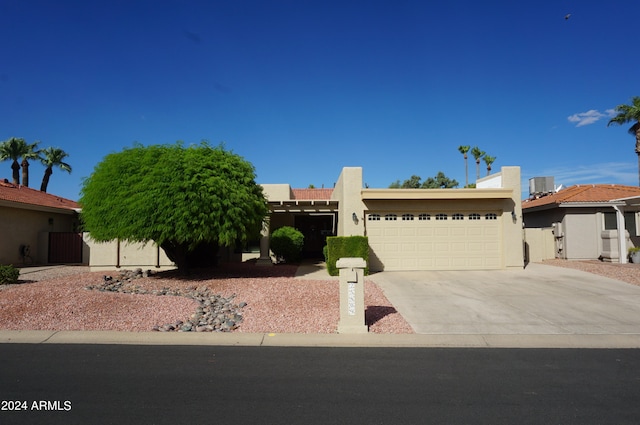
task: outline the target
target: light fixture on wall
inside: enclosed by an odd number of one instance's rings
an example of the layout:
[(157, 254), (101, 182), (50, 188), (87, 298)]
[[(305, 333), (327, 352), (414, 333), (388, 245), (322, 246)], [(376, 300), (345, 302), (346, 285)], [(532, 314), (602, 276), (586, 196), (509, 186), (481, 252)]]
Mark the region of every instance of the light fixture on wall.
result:
[(356, 213), (354, 211), (352, 214), (352, 218), (355, 224), (359, 223), (358, 222), (358, 217)]
[(513, 222), (516, 223), (517, 221), (517, 216), (514, 210), (513, 212), (512, 210), (511, 214)]

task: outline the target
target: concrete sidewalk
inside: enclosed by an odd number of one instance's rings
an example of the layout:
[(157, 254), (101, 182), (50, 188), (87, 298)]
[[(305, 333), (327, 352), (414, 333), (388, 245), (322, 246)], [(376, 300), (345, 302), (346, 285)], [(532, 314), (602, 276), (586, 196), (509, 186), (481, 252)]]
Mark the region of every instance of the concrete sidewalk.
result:
[(497, 334), (483, 335), (371, 334), (270, 334), (220, 333), (175, 333), (141, 332), (89, 331), (0, 331), (0, 343), (45, 344), (116, 344), (139, 345), (184, 345), (275, 347), (354, 347), (457, 348), (587, 348), (595, 349), (616, 348), (640, 348), (640, 334), (621, 335), (574, 335), (501, 335)]

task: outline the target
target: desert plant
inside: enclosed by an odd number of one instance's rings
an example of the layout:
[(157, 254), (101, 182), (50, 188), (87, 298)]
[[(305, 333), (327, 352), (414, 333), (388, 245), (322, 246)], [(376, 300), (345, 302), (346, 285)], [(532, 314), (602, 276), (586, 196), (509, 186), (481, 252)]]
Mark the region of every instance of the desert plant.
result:
[(284, 226), (277, 229), (271, 234), (270, 243), (270, 247), (274, 254), (280, 261), (281, 258), (285, 262), (295, 262), (300, 260), (304, 243), (304, 235), (298, 230), (289, 226)]
[(7, 284), (16, 283), (18, 279), (19, 275), (19, 269), (18, 269), (11, 265), (0, 265), (0, 284)]

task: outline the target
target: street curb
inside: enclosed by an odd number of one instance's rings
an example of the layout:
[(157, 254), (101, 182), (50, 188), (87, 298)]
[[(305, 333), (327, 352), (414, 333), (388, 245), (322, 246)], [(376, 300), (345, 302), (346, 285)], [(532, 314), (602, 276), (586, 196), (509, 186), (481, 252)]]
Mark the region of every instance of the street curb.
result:
[(640, 334), (579, 334), (519, 335), (499, 335), (495, 334), (481, 335), (399, 334), (290, 334), (264, 333), (181, 333), (147, 332), (84, 331), (0, 331), (0, 343), (37, 344), (86, 344), (218, 346), (273, 347), (383, 347), (448, 348), (585, 348), (598, 349), (627, 348), (640, 348)]

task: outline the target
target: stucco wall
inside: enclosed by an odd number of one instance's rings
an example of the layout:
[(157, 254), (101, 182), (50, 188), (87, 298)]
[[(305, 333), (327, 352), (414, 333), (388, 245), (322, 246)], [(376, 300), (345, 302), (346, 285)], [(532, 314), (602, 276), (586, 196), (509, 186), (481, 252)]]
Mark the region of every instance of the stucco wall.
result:
[(499, 188), (503, 187), (502, 184), (502, 177), (501, 173), (497, 173), (492, 175), (481, 178), (476, 181), (476, 188)]
[(601, 227), (598, 219), (600, 215), (586, 212), (577, 212), (565, 215), (563, 229), (566, 236), (564, 242), (565, 258), (578, 260), (585, 259), (594, 259), (598, 258), (602, 251), (601, 232)]
[[(337, 231), (338, 236), (363, 236), (365, 232), (364, 221), (364, 213), (365, 207), (361, 197), (361, 191), (363, 187), (363, 176), (361, 167), (344, 167), (340, 175), (332, 194), (332, 199), (339, 200)], [(355, 212), (356, 220), (352, 217)]]
[(72, 232), (76, 230), (78, 223), (76, 212), (62, 213), (0, 206), (0, 264), (13, 264), (20, 267), (23, 261), (19, 250), (21, 245), (29, 245), (34, 265), (47, 263), (48, 249), (48, 232)]
[(263, 188), (263, 194), (267, 200), (272, 200), (283, 201), (292, 199), (292, 192), (291, 188), (289, 184), (263, 184), (259, 185)]
[(525, 258), (526, 262), (540, 262), (548, 259), (552, 259), (556, 258), (554, 236), (551, 227), (547, 228), (528, 228), (524, 229)]
[(520, 167), (516, 166), (506, 166), (501, 168), (501, 180), (503, 188), (508, 188), (513, 190), (512, 197), (505, 209), (504, 213), (512, 216), (512, 219), (503, 219), (504, 248), (506, 252), (504, 253), (505, 267), (510, 268), (522, 268), (524, 265), (524, 256), (523, 235), (522, 231), (523, 225), (523, 218), (521, 204), (521, 182)]
[(560, 222), (563, 220), (565, 212), (563, 209), (552, 209), (548, 210), (543, 210), (530, 212), (524, 209), (524, 221), (525, 227), (530, 228), (539, 228), (552, 227), (553, 223)]
[(89, 258), (89, 265), (92, 271), (127, 269), (133, 269), (137, 268), (157, 270), (175, 269), (174, 264), (168, 258), (162, 249), (153, 243), (144, 244), (113, 241), (107, 242), (95, 242), (88, 233), (84, 235), (84, 239), (90, 253)]

